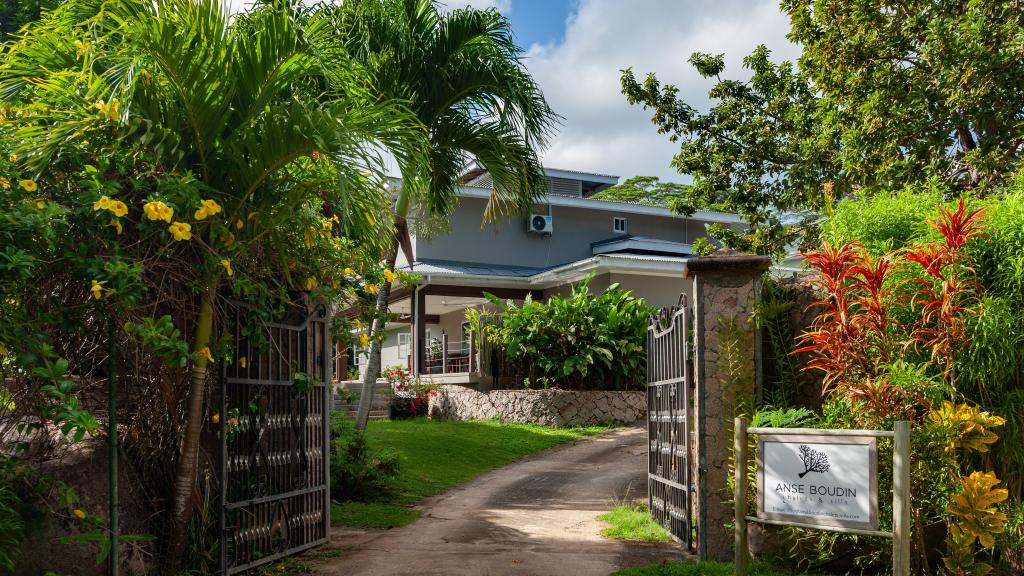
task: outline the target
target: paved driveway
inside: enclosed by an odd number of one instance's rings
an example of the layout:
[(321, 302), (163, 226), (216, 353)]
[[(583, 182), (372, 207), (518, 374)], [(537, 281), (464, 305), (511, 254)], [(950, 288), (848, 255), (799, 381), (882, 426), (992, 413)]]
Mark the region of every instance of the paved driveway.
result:
[(511, 575), (604, 576), (618, 569), (684, 557), (682, 549), (674, 544), (642, 544), (609, 540), (599, 535), (603, 524), (595, 518), (623, 500), (646, 496), (646, 432), (641, 428), (620, 429), (534, 454), (519, 462), (488, 473), (446, 493), (425, 500), (420, 507), (424, 515), (411, 525), (386, 531), (333, 530), (332, 545), (347, 550), (338, 557), (317, 561), (317, 573), (340, 576), (375, 575), (451, 575), (496, 576)]

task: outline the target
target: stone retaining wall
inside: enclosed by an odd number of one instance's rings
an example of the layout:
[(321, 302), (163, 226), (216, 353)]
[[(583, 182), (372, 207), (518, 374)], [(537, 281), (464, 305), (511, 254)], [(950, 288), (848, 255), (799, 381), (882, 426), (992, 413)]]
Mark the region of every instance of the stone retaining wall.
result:
[(646, 413), (646, 393), (639, 391), (569, 391), (553, 389), (541, 390), (499, 390), (480, 392), (466, 387), (454, 385), (441, 385), (430, 399), (429, 413), (432, 418), (451, 420), (464, 420), (497, 418), (505, 422), (530, 423), (553, 426), (584, 425), (606, 422), (631, 423), (642, 419)]

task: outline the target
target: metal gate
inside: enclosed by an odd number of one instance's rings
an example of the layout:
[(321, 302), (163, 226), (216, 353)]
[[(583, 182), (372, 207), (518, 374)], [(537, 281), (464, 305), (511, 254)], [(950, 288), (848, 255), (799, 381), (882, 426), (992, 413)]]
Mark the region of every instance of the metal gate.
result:
[(220, 563), (223, 574), (232, 574), (326, 542), (329, 534), (329, 439), (331, 360), (328, 314), (324, 305), (293, 311), (295, 323), (268, 323), (259, 321), (243, 304), (229, 303), (224, 325), (235, 347), (235, 362), (222, 368), (220, 417)]
[(677, 306), (662, 309), (652, 320), (648, 330), (647, 353), (649, 463), (648, 478), (649, 506), (652, 517), (675, 538), (693, 551), (695, 542), (691, 501), (691, 449), (690, 426), (692, 410), (692, 377), (690, 368), (688, 338), (688, 309), (685, 294), (681, 294)]

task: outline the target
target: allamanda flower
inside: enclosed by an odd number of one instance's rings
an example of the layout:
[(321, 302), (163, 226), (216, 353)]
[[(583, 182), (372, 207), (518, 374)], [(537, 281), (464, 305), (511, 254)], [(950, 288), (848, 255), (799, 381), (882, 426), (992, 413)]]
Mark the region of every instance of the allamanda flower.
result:
[(172, 219), (174, 211), (171, 207), (160, 201), (153, 201), (145, 203), (144, 207), (144, 212), (147, 218), (154, 221), (159, 220), (163, 220), (170, 223)]
[(4, 188), (5, 189), (9, 189), (10, 187), (10, 181), (9, 179), (4, 177), (0, 177), (0, 187)]
[(111, 295), (116, 291), (105, 287), (106, 281), (98, 281), (94, 279), (91, 282), (91, 286), (90, 290), (94, 298), (98, 300)]
[(213, 358), (209, 347), (204, 347), (199, 350), (195, 352), (196, 356), (206, 359), (207, 361), (211, 363), (215, 362), (214, 358)]
[(121, 217), (126, 215), (128, 211), (127, 205), (123, 202), (118, 200), (114, 200), (105, 195), (92, 204), (95, 211), (102, 210), (107, 210), (111, 212), (117, 217)]
[(37, 190), (37, 186), (36, 181), (25, 179), (19, 181), (19, 185), (26, 191), (33, 192)]
[(385, 270), (383, 274), (385, 279), (388, 283), (394, 282), (396, 275), (393, 271), (389, 270)]
[(202, 220), (210, 216), (216, 215), (222, 211), (221, 206), (215, 201), (211, 199), (207, 199), (202, 201), (200, 208), (195, 211), (194, 218), (197, 220)]
[(233, 271), (230, 259), (221, 259), (220, 264), (225, 270), (228, 277), (233, 276)]
[(179, 241), (190, 240), (192, 236), (190, 224), (179, 222), (173, 222), (168, 229), (174, 240)]

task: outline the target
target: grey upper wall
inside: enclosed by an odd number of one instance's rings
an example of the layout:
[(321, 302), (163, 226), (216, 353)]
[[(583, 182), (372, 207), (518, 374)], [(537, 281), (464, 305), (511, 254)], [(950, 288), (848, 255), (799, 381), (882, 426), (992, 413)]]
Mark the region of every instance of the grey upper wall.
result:
[[(450, 232), (416, 240), (416, 256), (418, 260), (444, 260), (542, 268), (578, 261), (593, 256), (591, 243), (622, 235), (613, 231), (613, 218), (617, 216), (627, 218), (627, 233), (636, 236), (645, 236), (684, 243), (688, 243), (705, 234), (704, 221), (695, 218), (629, 213), (630, 205), (610, 202), (601, 202), (609, 208), (598, 210), (573, 206), (551, 206), (553, 221), (553, 234), (549, 237), (526, 232), (526, 223), (523, 217), (505, 218), (481, 228), (486, 199), (463, 195), (452, 216)], [(546, 213), (547, 205), (538, 208), (538, 213)]]

